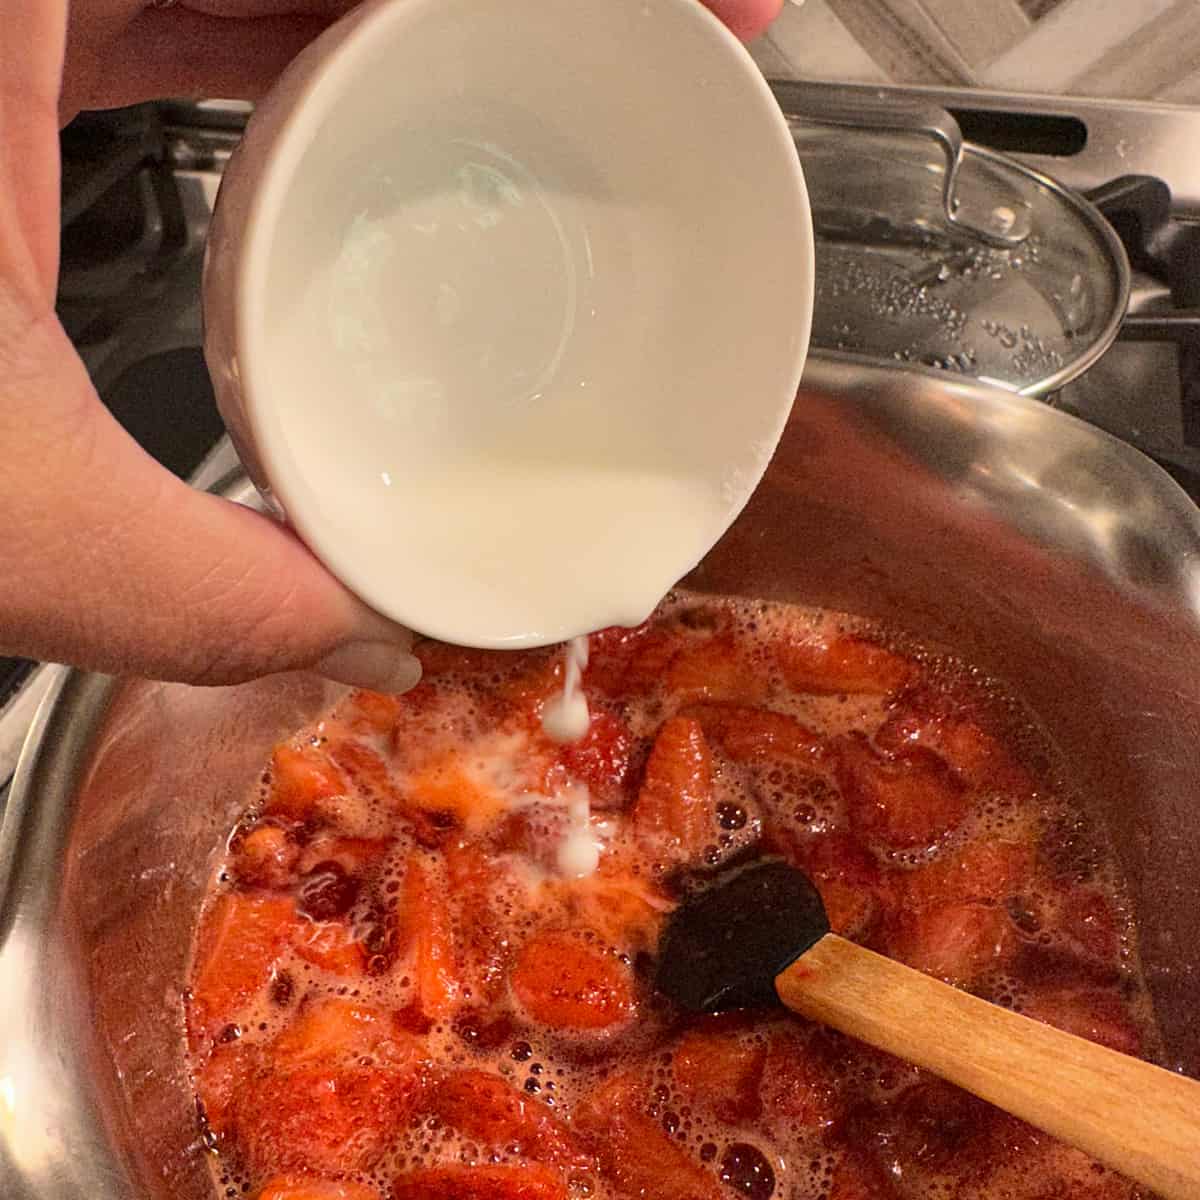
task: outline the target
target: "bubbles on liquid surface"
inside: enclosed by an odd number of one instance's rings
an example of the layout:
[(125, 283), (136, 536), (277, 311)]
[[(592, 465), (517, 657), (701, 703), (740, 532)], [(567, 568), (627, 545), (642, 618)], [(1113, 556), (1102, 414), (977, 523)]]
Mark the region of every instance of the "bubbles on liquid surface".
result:
[(729, 1146), (721, 1157), (719, 1177), (732, 1191), (751, 1200), (769, 1200), (775, 1190), (775, 1173), (767, 1157), (756, 1147), (747, 1143), (739, 1142)]
[[(579, 1100), (622, 1071), (635, 1070), (644, 1081), (655, 1121), (734, 1197), (744, 1195), (756, 1200), (815, 1200), (828, 1195), (839, 1159), (817, 1133), (805, 1128), (750, 1122), (732, 1129), (685, 1092), (676, 1077), (675, 1041), (662, 1042), (662, 1013), (654, 1011), (605, 1050), (529, 1026), (518, 1016), (476, 994), (465, 998), (457, 1013), (427, 1034), (433, 1059), (448, 1067), (473, 1067), (500, 1073), (525, 1099), (569, 1118)], [(342, 995), (386, 1011), (406, 1012), (415, 992), (405, 960), (397, 957), (395, 913), (410, 857), (417, 852), (427, 864), (435, 891), (450, 888), (446, 866), (402, 832), (394, 851), (364, 875), (351, 918), (357, 927), (380, 923), (381, 973), (348, 982), (309, 963), (282, 961), (260, 1008), (241, 1017), (238, 1040), (253, 1047), (271, 1039), (318, 997)], [(728, 854), (760, 836), (766, 814), (808, 838), (845, 828), (844, 800), (833, 777), (792, 765), (722, 764), (712, 827), (736, 840), (713, 849)], [(958, 833), (958, 841), (1025, 830), (1034, 813), (1055, 875), (1114, 893), (1116, 888), (1086, 827), (1061, 806), (1056, 791), (1008, 804), (984, 800)], [(732, 606), (692, 601), (683, 621), (684, 602), (666, 606), (663, 619), (678, 611), (687, 636), (706, 639), (731, 628), (739, 638), (752, 633), (767, 643), (805, 629), (820, 633), (857, 627), (833, 616), (752, 604)], [(480, 1145), (444, 1127), (425, 1125), (402, 1133), (365, 1180), (386, 1196), (394, 1175), (422, 1163), (514, 1161), (508, 1149)], [(514, 678), (509, 668), (464, 669), (439, 676), (438, 687), (454, 694), (455, 702), (418, 726), (470, 739), (482, 737), (495, 713), (495, 692)], [(853, 729), (874, 730), (890, 715), (882, 700), (791, 694), (774, 682), (762, 704), (836, 735)], [(522, 884), (495, 895), (486, 940), (518, 946), (532, 929), (576, 919), (571, 908), (548, 898), (544, 909), (531, 911)], [(860, 1101), (876, 1104), (911, 1087), (914, 1077), (904, 1066), (851, 1059), (834, 1067), (839, 1081)], [(634, 736), (648, 741), (665, 717), (661, 698), (638, 696), (620, 710)], [(1046, 899), (1055, 889), (1045, 887), (1020, 894), (1035, 924), (1013, 926), (1041, 953)], [(1020, 1009), (1028, 990), (1019, 978), (995, 972), (978, 985), (995, 1001)], [(923, 675), (931, 688), (963, 686), (962, 664), (926, 657)], [(1005, 744), (1040, 746), (1034, 733), (1022, 734), (1020, 709), (1007, 710), (992, 696), (988, 708), (1013, 725)], [(762, 1047), (793, 1026), (785, 1019), (764, 1019), (742, 1044)], [(612, 1195), (602, 1178), (589, 1176), (570, 1194), (607, 1200)], [(365, 740), (379, 751), (405, 756), (409, 748), (372, 735)], [(367, 822), (390, 818), (375, 800), (359, 816)], [(884, 864), (896, 872), (921, 868), (920, 856)], [(545, 826), (560, 831), (561, 803)], [(455, 924), (456, 945), (464, 944), (468, 926)], [(660, 879), (648, 861), (642, 864), (645, 879)], [(319, 859), (309, 870), (319, 872), (329, 860)]]

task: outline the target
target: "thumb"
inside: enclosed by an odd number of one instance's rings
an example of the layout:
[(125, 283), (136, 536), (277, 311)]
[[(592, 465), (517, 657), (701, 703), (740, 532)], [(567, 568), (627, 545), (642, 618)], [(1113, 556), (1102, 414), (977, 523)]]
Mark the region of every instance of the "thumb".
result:
[(57, 320), (46, 317), (30, 322), (19, 338), (0, 337), (0, 371), (6, 401), (0, 409), (0, 441), (8, 450), (0, 464), (0, 501), (7, 518), (0, 526), (0, 558), (23, 585), (0, 594), (0, 650), (116, 673), (207, 684), (229, 683), (284, 670), (310, 667), (338, 681), (379, 690), (403, 691), (420, 679), (409, 632), (376, 614), (336, 581), (291, 533), (269, 518), (231, 501), (191, 490), (144, 454), (104, 409)]
[(403, 692), (420, 681), (421, 667), (411, 652), (413, 634), (371, 610), (333, 577), (288, 529), (239, 503), (196, 492), (167, 475), (151, 520), (142, 528), (159, 544), (153, 547), (139, 530), (131, 528), (123, 543), (121, 561), (145, 561), (130, 608), (145, 608), (165, 613), (176, 603), (191, 644), (185, 657), (178, 655), (178, 625), (173, 616), (152, 627), (162, 638), (150, 642), (140, 629), (133, 653), (143, 660), (160, 653), (162, 666), (141, 672), (201, 683), (232, 682), (282, 670), (308, 667), (334, 680), (379, 691)]
[(762, 34), (778, 15), (782, 6), (782, 0), (704, 0), (705, 5), (738, 37), (744, 41), (750, 41)]

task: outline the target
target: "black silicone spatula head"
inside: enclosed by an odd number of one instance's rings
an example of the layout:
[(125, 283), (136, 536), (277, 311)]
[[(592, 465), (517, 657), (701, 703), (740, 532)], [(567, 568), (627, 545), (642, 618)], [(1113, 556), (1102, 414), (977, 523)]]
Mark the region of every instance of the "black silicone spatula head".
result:
[(670, 920), (660, 946), (658, 986), (685, 1008), (710, 1011), (775, 1003), (930, 1071), (1146, 1185), (1164, 1200), (1196, 1200), (1200, 1195), (1200, 1082), (1136, 1059), (986, 1001), (831, 933), (817, 892), (802, 873), (778, 861), (761, 861), (718, 878), (683, 904)]
[(729, 870), (692, 894), (672, 916), (660, 941), (656, 980), (658, 988), (686, 1010), (712, 1012), (779, 1004), (773, 980), (829, 931), (829, 923), (819, 893), (805, 874), (780, 860), (760, 860), (750, 865)]

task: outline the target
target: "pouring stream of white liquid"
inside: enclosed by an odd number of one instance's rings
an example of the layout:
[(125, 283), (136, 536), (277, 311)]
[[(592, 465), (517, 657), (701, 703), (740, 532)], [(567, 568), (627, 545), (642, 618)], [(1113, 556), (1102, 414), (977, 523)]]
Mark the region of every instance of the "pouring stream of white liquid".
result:
[[(587, 667), (589, 647), (587, 635), (571, 639), (567, 646), (563, 688), (560, 694), (548, 701), (543, 712), (542, 727), (548, 738), (559, 743), (577, 742), (587, 735), (590, 723), (590, 715), (586, 698), (581, 688), (582, 672)], [(568, 816), (568, 830), (557, 852), (557, 865), (563, 874), (572, 877), (582, 877), (592, 874), (599, 865), (601, 846), (590, 826), (590, 798), (586, 785), (575, 783), (564, 794)]]
[(591, 721), (586, 698), (581, 689), (582, 672), (588, 664), (589, 645), (587, 636), (572, 638), (567, 647), (563, 688), (561, 693), (546, 704), (542, 719), (542, 729), (550, 739), (559, 743), (568, 743), (581, 740), (587, 733)]

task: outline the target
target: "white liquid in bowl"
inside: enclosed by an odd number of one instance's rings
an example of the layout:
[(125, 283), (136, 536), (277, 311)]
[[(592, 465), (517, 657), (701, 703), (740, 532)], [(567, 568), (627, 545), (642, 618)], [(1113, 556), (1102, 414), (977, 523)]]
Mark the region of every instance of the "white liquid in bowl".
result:
[[(645, 389), (662, 387), (662, 365), (655, 362), (660, 330), (601, 320), (618, 307), (651, 311), (644, 276), (671, 241), (645, 233), (654, 221), (627, 216), (594, 184), (545, 182), (515, 154), (475, 140), (419, 138), (403, 156), (403, 184), (383, 165), (353, 172), (322, 198), (344, 216), (321, 225), (340, 229), (313, 270), (277, 298), (286, 317), (275, 328), (277, 377), (288, 377), (289, 402), (274, 412), (295, 474), (320, 504), (284, 506), (319, 554), (378, 608), (396, 614), (394, 599), (423, 618), (421, 633), (493, 646), (548, 643), (605, 625), (639, 623), (692, 562), (685, 555), (719, 533), (729, 504), (719, 482), (695, 472), (697, 448), (720, 467), (727, 450), (708, 446), (703, 429), (678, 430), (670, 407), (655, 407)], [(321, 350), (301, 359), (297, 345)], [(651, 278), (670, 280), (658, 263)]]

